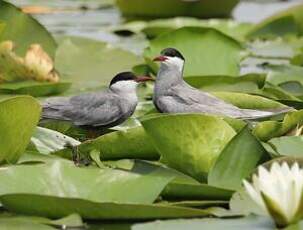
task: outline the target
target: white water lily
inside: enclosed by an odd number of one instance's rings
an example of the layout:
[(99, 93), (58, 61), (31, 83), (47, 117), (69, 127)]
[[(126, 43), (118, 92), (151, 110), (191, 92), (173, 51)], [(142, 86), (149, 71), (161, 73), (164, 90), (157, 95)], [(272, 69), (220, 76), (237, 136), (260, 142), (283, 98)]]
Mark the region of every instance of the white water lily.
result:
[(267, 214), (271, 216), (279, 227), (283, 227), (296, 222), (303, 217), (303, 170), (299, 167), (298, 163), (294, 163), (291, 167), (284, 161), (281, 165), (275, 161), (268, 170), (261, 165), (258, 169), (258, 175), (253, 175), (251, 184), (244, 179), (244, 186), (251, 199), (261, 207)]

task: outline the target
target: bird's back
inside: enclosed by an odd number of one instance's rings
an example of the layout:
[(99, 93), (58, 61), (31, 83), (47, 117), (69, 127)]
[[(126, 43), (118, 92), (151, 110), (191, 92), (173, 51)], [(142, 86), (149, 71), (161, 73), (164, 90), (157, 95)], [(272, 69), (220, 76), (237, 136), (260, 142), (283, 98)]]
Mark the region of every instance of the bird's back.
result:
[(53, 119), (57, 120), (70, 121), (74, 124), (78, 126), (112, 126), (121, 123), (125, 120), (134, 112), (137, 103), (128, 103), (127, 99), (118, 97), (117, 95), (112, 93), (109, 91), (102, 91), (104, 92), (92, 93), (84, 94), (72, 97), (62, 97), (52, 98), (48, 100), (43, 103), (43, 110), (42, 119)]

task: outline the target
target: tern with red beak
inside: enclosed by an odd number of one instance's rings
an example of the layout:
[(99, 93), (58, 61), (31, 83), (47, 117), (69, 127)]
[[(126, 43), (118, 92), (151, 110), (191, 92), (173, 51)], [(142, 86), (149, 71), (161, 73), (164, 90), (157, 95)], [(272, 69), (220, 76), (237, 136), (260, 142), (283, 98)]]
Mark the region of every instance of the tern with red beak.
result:
[(183, 80), (183, 71), (185, 59), (179, 51), (173, 48), (167, 48), (162, 51), (160, 56), (157, 57), (153, 60), (161, 62), (160, 68), (156, 80), (154, 91), (153, 101), (156, 107), (160, 112), (167, 113), (200, 113), (214, 115), (225, 116), (247, 120), (268, 117), (287, 112), (293, 109), (288, 107), (277, 109), (273, 111), (265, 111), (246, 109), (241, 109), (218, 98), (208, 93), (199, 90), (192, 87)]
[(123, 72), (118, 74), (112, 79), (108, 88), (102, 92), (90, 93), (69, 97), (59, 97), (48, 99), (43, 104), (43, 108), (42, 119), (51, 119), (56, 120), (69, 121), (78, 126), (101, 127), (109, 128), (121, 124), (133, 114), (136, 108), (138, 101), (136, 90), (137, 85), (142, 82), (152, 80), (152, 78), (145, 76), (140, 76), (136, 77), (132, 72)]

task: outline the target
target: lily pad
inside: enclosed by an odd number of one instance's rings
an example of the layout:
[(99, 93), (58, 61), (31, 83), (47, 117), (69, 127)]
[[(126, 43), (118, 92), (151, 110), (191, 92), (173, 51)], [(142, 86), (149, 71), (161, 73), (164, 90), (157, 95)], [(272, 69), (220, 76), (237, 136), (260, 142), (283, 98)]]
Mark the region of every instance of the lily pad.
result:
[(234, 190), (241, 188), (242, 180), (249, 176), (253, 171), (258, 164), (261, 163), (262, 159), (265, 159), (266, 152), (259, 141), (252, 135), (247, 127), (246, 127), (231, 140), (224, 149), (218, 158), (215, 164), (211, 170), (208, 176), (208, 184), (211, 185), (227, 189)]
[(75, 92), (97, 89), (108, 85), (111, 79), (119, 72), (127, 71), (131, 70), (134, 65), (141, 64), (142, 60), (132, 53), (112, 46), (112, 45), (102, 42), (85, 38), (75, 37), (67, 37), (62, 39), (56, 52), (55, 64), (55, 68), (63, 75), (65, 79), (73, 83), (72, 90)]
[[(144, 162), (138, 162), (129, 170), (113, 169), (109, 168), (101, 169), (93, 167), (85, 168), (75, 167), (72, 162), (58, 160), (54, 160), (44, 164), (9, 166), (1, 169), (0, 178), (2, 186), (0, 190), (0, 198), (1, 202), (8, 210), (29, 215), (36, 215), (54, 218), (65, 216), (72, 213), (79, 213), (83, 218), (90, 219), (141, 219), (162, 218), (181, 217), (204, 216), (211, 213), (201, 210), (188, 208), (176, 207), (169, 205), (158, 205), (152, 204), (164, 188), (177, 174), (170, 170)], [(36, 175), (37, 180), (29, 179)], [(14, 182), (22, 179), (22, 183), (16, 183)], [(32, 175), (27, 177), (23, 175)]]
[[(102, 160), (127, 159), (144, 159), (148, 160), (159, 159), (159, 154), (150, 141), (149, 138), (142, 127), (131, 128), (125, 131), (117, 131), (101, 136), (96, 139), (84, 142), (78, 146), (78, 150), (80, 154), (87, 155), (93, 150), (97, 150), (101, 152), (100, 157)], [(54, 153), (57, 155), (62, 156), (66, 158), (71, 158), (72, 153), (70, 149), (65, 149)]]
[(2, 83), (0, 85), (0, 92), (6, 94), (23, 94), (30, 95), (35, 97), (48, 96), (53, 95), (60, 94), (64, 92), (70, 88), (71, 84), (72, 83), (66, 82), (58, 82), (56, 83), (48, 82), (26, 81), (20, 81), (16, 82)]
[(128, 31), (130, 34), (135, 33), (143, 32), (149, 38), (154, 38), (164, 33), (170, 32), (176, 29), (188, 26), (203, 27), (208, 27), (216, 29), (234, 38), (241, 40), (247, 32), (248, 32), (252, 25), (248, 23), (243, 23), (237, 22), (233, 20), (227, 19), (212, 19), (204, 20), (193, 18), (179, 17), (174, 18), (164, 19), (160, 19), (152, 20), (147, 22), (145, 21), (137, 21), (129, 22), (123, 25), (118, 26), (113, 28), (113, 31), (118, 34), (123, 34)]
[[(125, 203), (152, 204), (164, 188), (175, 176), (171, 171), (143, 162), (137, 162), (130, 171), (106, 168), (107, 169), (91, 168), (79, 168), (74, 166), (73, 162), (56, 160), (44, 164), (11, 166), (2, 169), (0, 175), (0, 181), (3, 186), (0, 190), (0, 196), (11, 194), (26, 194), (61, 197), (62, 198), (72, 198), (85, 199), (97, 202), (112, 202)], [(37, 179), (33, 181), (29, 177), (27, 183), (24, 179), (24, 175), (36, 175)], [(22, 183), (14, 183), (20, 180), (22, 180)], [(46, 180), (50, 183), (45, 183)], [(55, 176), (56, 180), (53, 179)]]
[(291, 34), (302, 35), (303, 33), (303, 18), (302, 14), (303, 10), (303, 5), (301, 5), (303, 4), (297, 5), (290, 8), (277, 13), (264, 20), (255, 26), (252, 30), (248, 35), (249, 37), (253, 37), (271, 35), (284, 35)]
[[(67, 197), (65, 198), (60, 197), (36, 195), (22, 194), (12, 194), (0, 197), (0, 199), (5, 208), (12, 211), (29, 215), (36, 215), (45, 216), (51, 218), (59, 218), (76, 212), (85, 219), (100, 220), (142, 220), (157, 219), (180, 218), (184, 218), (203, 217), (212, 215), (211, 211), (167, 205), (145, 204), (117, 203), (116, 202), (106, 203), (95, 202), (88, 200)], [(121, 192), (123, 192), (122, 188)]]
[(34, 134), (31, 138), (31, 142), (33, 146), (33, 148), (37, 150), (40, 153), (45, 154), (49, 154), (53, 152), (58, 151), (65, 148), (67, 144), (72, 146), (76, 146), (82, 143), (72, 138), (62, 134), (53, 130), (48, 129), (40, 127), (37, 127)]
[(0, 102), (0, 137), (1, 141), (0, 148), (0, 162), (7, 162), (12, 163), (16, 162), (21, 155), (22, 155), (39, 120), (41, 108), (38, 102), (33, 98), (29, 96), (20, 96), (16, 97), (10, 98)]
[(228, 200), (232, 197), (233, 191), (226, 189), (224, 189), (209, 185), (208, 184), (183, 182), (177, 181), (174, 180), (167, 185), (163, 191), (162, 190), (161, 196), (167, 200), (185, 200), (189, 201), (196, 200)]
[(231, 219), (206, 219), (178, 220), (159, 221), (134, 225), (131, 230), (153, 230), (157, 229), (166, 230), (181, 230), (185, 229), (198, 230), (202, 229), (207, 230), (216, 230), (220, 229), (231, 230), (240, 230), (244, 229), (249, 230), (272, 230), (276, 229), (274, 223), (269, 218), (254, 216), (248, 216), (250, 217)]
[(254, 93), (256, 94), (261, 91), (259, 90), (264, 87), (266, 76), (265, 74), (248, 74), (240, 77), (222, 76), (189, 76), (184, 79), (185, 81), (194, 87), (207, 91), (213, 92), (220, 91), (236, 92), (243, 93)]
[[(298, 66), (290, 65), (266, 65), (265, 68), (268, 72), (268, 75), (266, 80), (271, 83), (279, 86), (286, 91), (296, 96), (300, 96), (303, 95), (303, 68)], [(287, 83), (293, 83), (293, 84), (297, 83), (297, 86), (286, 84)]]
[(272, 149), (276, 155), (281, 156), (300, 157), (302, 157), (303, 155), (302, 148), (303, 150), (303, 136), (284, 136), (280, 137), (274, 138), (267, 142)]
[(262, 110), (287, 107), (286, 106), (280, 103), (273, 100), (268, 99), (264, 97), (253, 95), (246, 94), (242, 93), (224, 92), (214, 92), (213, 95), (227, 102), (237, 106), (238, 107), (246, 109), (258, 109)]
[(206, 180), (206, 175), (215, 162), (221, 151), (224, 147), (231, 139), (235, 134), (235, 132), (223, 119), (215, 117), (198, 114), (173, 114), (171, 115), (157, 116), (153, 118), (147, 118), (141, 121), (145, 130), (150, 137), (153, 144), (160, 154), (164, 163), (171, 167), (191, 176), (200, 181)]
[(35, 19), (31, 15), (23, 13), (20, 9), (13, 5), (5, 1), (1, 0), (0, 3), (0, 21), (4, 22), (6, 25), (3, 31), (0, 35), (0, 41), (11, 40), (17, 44), (16, 51), (18, 55), (24, 56), (26, 51), (30, 45), (35, 44), (40, 44), (45, 51), (54, 59), (56, 47), (56, 43), (54, 39), (50, 33)]
[(118, 6), (122, 12), (123, 16), (130, 17), (156, 18), (164, 17), (185, 16), (207, 18), (212, 17), (216, 18), (227, 17), (230, 15), (231, 11), (236, 5), (240, 1), (236, 0), (227, 0), (223, 3), (219, 0), (205, 0), (191, 1), (169, 0), (165, 1), (157, 0), (146, 0), (143, 5), (140, 0), (118, 0), (117, 3)]
[(239, 66), (241, 55), (242, 47), (240, 43), (224, 34), (214, 29), (197, 27), (185, 27), (180, 29), (164, 34), (151, 41), (149, 48), (145, 50), (145, 56), (149, 65), (155, 70), (157, 69), (154, 63), (151, 65), (151, 59), (156, 56), (158, 56), (163, 49), (169, 47), (173, 47), (178, 49), (182, 53), (186, 60), (184, 72), (185, 76), (225, 75), (232, 76), (237, 76), (239, 73)]
[(285, 115), (284, 120), (282, 121), (266, 121), (258, 123), (254, 129), (253, 130), (253, 134), (263, 141), (267, 141), (275, 137), (278, 137), (283, 135), (290, 131), (298, 125), (302, 125), (303, 121), (303, 110), (298, 110), (300, 111), (291, 112)]
[(28, 230), (35, 229), (39, 230), (42, 229), (57, 229), (49, 227), (51, 226), (64, 228), (68, 227), (69, 228), (73, 228), (84, 227), (84, 223), (82, 221), (81, 217), (77, 214), (72, 214), (68, 216), (59, 219), (53, 220), (42, 217), (34, 216), (27, 216), (17, 215), (6, 213), (5, 213), (0, 216), (0, 227), (3, 229), (17, 229), (17, 227), (20, 229), (30, 229)]

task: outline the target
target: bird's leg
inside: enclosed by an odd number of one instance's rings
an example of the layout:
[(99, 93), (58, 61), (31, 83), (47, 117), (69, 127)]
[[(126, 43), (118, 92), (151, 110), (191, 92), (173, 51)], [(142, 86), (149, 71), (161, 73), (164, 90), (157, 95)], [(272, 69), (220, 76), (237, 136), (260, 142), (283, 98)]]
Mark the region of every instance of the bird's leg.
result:
[(78, 146), (70, 146), (71, 148), (72, 155), (72, 159), (74, 163), (76, 166), (80, 166), (81, 162), (80, 161), (80, 155), (79, 151)]
[(85, 166), (89, 165), (89, 161), (84, 159), (82, 161), (81, 156), (79, 149), (79, 147), (71, 144), (72, 143), (66, 143), (65, 147), (71, 150), (72, 155), (71, 156), (72, 159), (75, 165), (78, 166), (85, 165)]

